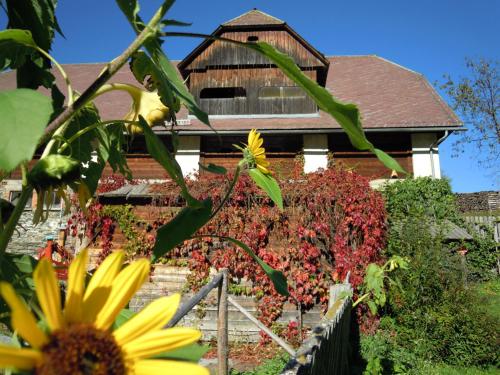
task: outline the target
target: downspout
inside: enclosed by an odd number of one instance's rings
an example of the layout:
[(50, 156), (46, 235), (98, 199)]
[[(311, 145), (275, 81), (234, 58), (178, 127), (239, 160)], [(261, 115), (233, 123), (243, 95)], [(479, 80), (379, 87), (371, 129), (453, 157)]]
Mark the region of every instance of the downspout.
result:
[(434, 153), (434, 148), (436, 147), (444, 141), (451, 133), (447, 130), (446, 130), (443, 136), (435, 141), (436, 142), (432, 143), (429, 150), (430, 154), (431, 170), (431, 174), (432, 178), (436, 178), (435, 176), (435, 172), (434, 157), (433, 159)]

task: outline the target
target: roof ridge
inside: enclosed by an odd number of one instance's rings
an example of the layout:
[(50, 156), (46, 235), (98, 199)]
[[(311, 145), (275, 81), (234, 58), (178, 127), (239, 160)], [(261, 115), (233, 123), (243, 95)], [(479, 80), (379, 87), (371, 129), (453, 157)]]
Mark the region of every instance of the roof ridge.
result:
[(281, 24), (285, 24), (286, 23), (282, 20), (269, 14), (262, 11), (256, 8), (254, 8), (244, 13), (225, 22), (220, 25), (225, 26), (231, 26), (231, 23), (233, 23), (237, 20), (242, 18), (248, 16), (253, 13), (257, 13), (266, 17), (274, 20)]
[(415, 74), (419, 76), (423, 76), (423, 74), (406, 67), (388, 59), (377, 55), (375, 54), (374, 54), (370, 56), (372, 56), (378, 59), (386, 62), (396, 66), (411, 73)]
[(458, 122), (459, 125), (463, 125), (463, 122), (452, 109), (437, 92), (433, 86), (430, 83), (426, 77), (422, 74), (420, 74), (420, 78), (427, 87), (431, 93), (437, 100), (437, 101), (444, 110), (453, 119)]

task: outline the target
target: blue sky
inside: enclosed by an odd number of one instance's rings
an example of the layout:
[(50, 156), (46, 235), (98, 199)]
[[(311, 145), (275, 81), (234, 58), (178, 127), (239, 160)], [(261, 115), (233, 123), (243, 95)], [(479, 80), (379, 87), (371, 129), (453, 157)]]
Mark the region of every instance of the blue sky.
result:
[[(356, 1), (334, 0), (311, 0), (307, 1), (287, 0), (249, 0), (187, 1), (177, 0), (168, 17), (194, 23), (187, 31), (210, 33), (220, 24), (255, 7), (285, 21), (314, 46), (326, 55), (345, 55), (376, 54), (425, 75), (431, 83), (441, 79), (445, 72), (455, 77), (465, 74), (464, 57), (483, 57), (500, 60), (500, 0), (421, 0), (417, 1), (397, 0), (360, 0)], [(81, 1), (59, 0), (57, 15), (66, 38), (57, 37), (52, 53), (61, 63), (92, 62), (101, 62), (110, 60), (122, 52), (134, 36), (114, 1), (92, 0)], [(451, 145), (454, 137), (452, 135), (440, 148), (442, 172), (451, 179), (453, 190), (459, 192), (500, 189), (499, 182), (479, 167), (473, 158), (478, 151), (470, 147), (458, 158), (451, 158)], [(165, 50), (172, 59), (181, 59), (198, 44), (199, 40), (174, 38), (165, 42)], [(147, 20), (161, 2), (150, 0), (143, 0), (141, 15)], [(2, 15), (2, 25), (6, 18)]]

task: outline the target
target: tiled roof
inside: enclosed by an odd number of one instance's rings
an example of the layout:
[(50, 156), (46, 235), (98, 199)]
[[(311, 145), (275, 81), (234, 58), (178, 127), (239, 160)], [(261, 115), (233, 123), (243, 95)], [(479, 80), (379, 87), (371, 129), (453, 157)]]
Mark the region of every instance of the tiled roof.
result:
[[(343, 101), (358, 104), (362, 115), (364, 129), (393, 128), (429, 128), (461, 125), (460, 121), (423, 76), (380, 57), (370, 55), (368, 56), (329, 56), (330, 63), (326, 87), (334, 96)], [(338, 124), (327, 114), (320, 112), (318, 116), (277, 118), (239, 118), (211, 119), (212, 126), (217, 130), (230, 132), (255, 128), (262, 130), (330, 130), (339, 128)], [(122, 118), (129, 110), (131, 101), (127, 93), (114, 91), (96, 98), (96, 103), (103, 119), (111, 119)], [(66, 64), (64, 67), (75, 89), (82, 92), (98, 75), (106, 64)], [(15, 72), (0, 73), (0, 90), (15, 89)], [(137, 84), (126, 65), (110, 81)], [(208, 127), (195, 119), (191, 119), (191, 125), (179, 125), (180, 131), (208, 131)], [(188, 115), (185, 109), (178, 114), (178, 119), (187, 119)], [(62, 79), (55, 72), (60, 87), (63, 92), (64, 85)]]
[(279, 19), (269, 15), (257, 9), (254, 9), (241, 15), (222, 24), (224, 26), (240, 26), (263, 25), (278, 25), (286, 23)]

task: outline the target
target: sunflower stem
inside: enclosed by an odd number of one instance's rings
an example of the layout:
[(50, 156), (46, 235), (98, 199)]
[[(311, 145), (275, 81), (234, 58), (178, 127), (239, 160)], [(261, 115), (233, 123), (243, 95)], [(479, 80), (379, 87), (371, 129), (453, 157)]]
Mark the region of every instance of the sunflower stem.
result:
[(221, 202), (218, 206), (212, 213), (209, 220), (210, 220), (217, 215), (216, 214), (220, 211), (227, 201), (231, 195), (231, 194), (238, 179), (241, 171), (240, 167), (241, 161), (240, 162), (237, 166), (233, 179), (226, 194)]
[(3, 256), (6, 250), (12, 236), (19, 220), (29, 199), (32, 195), (33, 187), (27, 184), (23, 186), (22, 190), (21, 195), (12, 213), (3, 230), (0, 235), (0, 266), (3, 259)]

